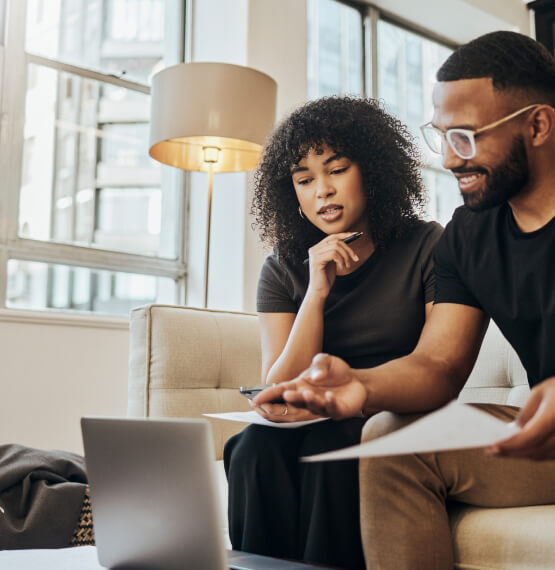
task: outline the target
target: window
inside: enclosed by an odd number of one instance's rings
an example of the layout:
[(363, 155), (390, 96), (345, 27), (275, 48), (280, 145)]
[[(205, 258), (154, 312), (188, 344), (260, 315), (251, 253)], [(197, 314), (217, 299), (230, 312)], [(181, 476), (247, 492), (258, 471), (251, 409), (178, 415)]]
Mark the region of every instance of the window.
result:
[(309, 59), (308, 66), (309, 82), (308, 80), (309, 99), (336, 94), (359, 94), (363, 92), (363, 52), (362, 45), (363, 21), (362, 14), (359, 10), (332, 0), (308, 0), (308, 17), (310, 24), (308, 30)]
[(441, 167), (441, 160), (439, 156), (430, 152), (423, 140), (419, 127), (432, 118), (432, 92), (436, 71), (452, 50), (446, 46), (383, 19), (377, 21), (378, 67), (377, 96), (384, 101), (388, 110), (403, 121), (417, 141), (425, 163), (422, 173), (425, 186), (428, 190), (430, 215), (444, 225), (450, 220), (453, 210), (462, 203), (455, 178)]
[[(184, 2), (177, 0), (28, 0), (10, 3), (8, 42), (4, 62), (0, 112), (10, 123), (0, 125), (0, 157), (0, 178), (2, 182), (0, 209), (9, 220), (0, 239), (0, 301), (0, 307), (39, 309), (68, 309), (126, 315), (130, 307), (147, 302), (176, 302), (184, 296), (185, 268), (183, 235), (186, 209), (183, 177), (148, 157), (149, 82), (154, 72), (180, 61), (183, 41), (178, 26), (166, 24), (170, 19), (183, 18)], [(4, 4), (0, 1), (0, 31)]]
[(171, 292), (174, 287), (173, 279), (123, 272), (96, 270), (91, 268), (11, 259), (8, 264), (7, 308), (40, 309), (47, 307), (55, 309), (89, 311), (108, 314), (125, 315), (135, 306), (155, 302), (160, 294), (160, 290), (167, 289)]
[(0, 0), (0, 46), (3, 46), (5, 42), (6, 30), (6, 10), (7, 0)]
[[(400, 118), (407, 126), (419, 145), (425, 164), (422, 174), (429, 197), (429, 216), (445, 224), (450, 218), (455, 207), (462, 203), (455, 179), (441, 168), (439, 156), (431, 154), (421, 137), (419, 126), (431, 119), (432, 111), (431, 92), (435, 78), (435, 72), (451, 51), (451, 47), (408, 29), (382, 16), (378, 10), (361, 4), (357, 10), (352, 2), (344, 3), (338, 0), (308, 0), (308, 42), (308, 74), (309, 94), (311, 98), (333, 94), (355, 94), (375, 97), (382, 100), (389, 112)], [(370, 37), (373, 29), (376, 37)]]

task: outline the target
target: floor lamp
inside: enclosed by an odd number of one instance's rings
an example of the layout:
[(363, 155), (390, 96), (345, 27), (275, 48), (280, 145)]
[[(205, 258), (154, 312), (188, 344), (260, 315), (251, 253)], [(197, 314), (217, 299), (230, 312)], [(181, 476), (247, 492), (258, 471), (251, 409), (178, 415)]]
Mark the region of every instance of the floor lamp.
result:
[(183, 63), (162, 70), (153, 77), (151, 91), (150, 156), (162, 163), (189, 171), (203, 171), (208, 173), (208, 198), (204, 287), (204, 307), (207, 307), (213, 172), (235, 172), (251, 170), (257, 165), (265, 138), (274, 126), (277, 85), (271, 77), (254, 69), (237, 65), (210, 63)]

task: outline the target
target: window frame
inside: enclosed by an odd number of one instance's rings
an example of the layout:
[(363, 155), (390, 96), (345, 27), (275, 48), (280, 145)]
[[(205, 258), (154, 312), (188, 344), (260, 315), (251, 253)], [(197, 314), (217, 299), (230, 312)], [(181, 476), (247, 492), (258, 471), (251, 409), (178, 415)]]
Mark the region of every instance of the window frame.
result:
[[(362, 24), (362, 80), (363, 96), (379, 100), (379, 58), (378, 35), (378, 23), (382, 21), (423, 38), (440, 44), (449, 49), (455, 50), (460, 44), (446, 37), (408, 21), (370, 2), (365, 2), (361, 0), (333, 0), (338, 3), (357, 10), (361, 14)], [(436, 164), (425, 164), (422, 169), (432, 174), (444, 174), (445, 170)], [(436, 197), (436, 190), (435, 186), (429, 189), (429, 202), (434, 204)], [(309, 57), (315, 57), (311, 53)]]
[(450, 49), (454, 50), (459, 47), (458, 43), (429, 29), (419, 26), (369, 2), (358, 0), (334, 0), (335, 2), (356, 10), (360, 13), (362, 22), (362, 71), (363, 75), (362, 79), (363, 95), (367, 97), (378, 98), (378, 58), (377, 31), (378, 21), (382, 20), (407, 31), (418, 35), (424, 38), (441, 44)]
[[(367, 69), (368, 65), (367, 61), (366, 36), (366, 21), (368, 16), (369, 8), (367, 4), (355, 1), (347, 0), (332, 0), (340, 4), (346, 6), (358, 12), (361, 19), (361, 37), (362, 39), (360, 48), (361, 50), (361, 75), (360, 79), (363, 93), (366, 94), (369, 92), (368, 85), (368, 78)], [(317, 42), (314, 42), (312, 48), (312, 53), (310, 57), (315, 61), (317, 61), (318, 51), (319, 47)], [(318, 67), (316, 64), (316, 82), (318, 82)], [(318, 93), (318, 97), (322, 96)]]
[[(379, 49), (377, 44), (378, 42), (378, 22), (379, 20), (428, 40), (441, 44), (445, 47), (454, 50), (460, 45), (455, 42), (449, 40), (444, 37), (416, 25), (410, 23), (381, 9), (371, 6), (368, 12), (368, 16), (371, 20), (369, 24), (369, 28), (372, 34), (372, 77), (370, 83), (372, 87), (371, 97), (378, 98), (379, 87), (378, 68)], [(445, 173), (444, 169), (435, 165), (426, 165), (425, 169), (436, 172)], [(342, 3), (343, 0), (336, 0)]]
[[(24, 238), (18, 235), (19, 203), (23, 158), (25, 107), (25, 98), (27, 87), (27, 66), (31, 63), (146, 94), (150, 94), (150, 85), (128, 80), (111, 74), (25, 52), (26, 1), (16, 0), (6, 0), (6, 41), (0, 48), (0, 252), (0, 313), (21, 312), (21, 309), (10, 309), (6, 307), (8, 273), (8, 260), (14, 259), (83, 267), (117, 272), (136, 273), (148, 276), (171, 278), (175, 283), (175, 299), (177, 303), (185, 303), (187, 270), (186, 258), (189, 175), (176, 171), (175, 180), (181, 195), (176, 231), (177, 235), (176, 259), (172, 259), (108, 250), (101, 248)], [(186, 21), (190, 15), (190, 2), (186, 0), (175, 0), (175, 4), (168, 3), (171, 8), (179, 7), (180, 14), (172, 13), (173, 24), (179, 19), (178, 45), (171, 45), (174, 63), (183, 61), (187, 47), (185, 40)], [(121, 318), (113, 315), (68, 309), (48, 309), (39, 312), (62, 312), (85, 315), (93, 319)]]

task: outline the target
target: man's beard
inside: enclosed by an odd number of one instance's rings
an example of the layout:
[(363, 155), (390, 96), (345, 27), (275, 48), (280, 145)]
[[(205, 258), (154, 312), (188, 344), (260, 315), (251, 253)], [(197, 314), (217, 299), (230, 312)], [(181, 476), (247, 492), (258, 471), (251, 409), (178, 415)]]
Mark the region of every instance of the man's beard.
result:
[[(526, 150), (522, 135), (516, 135), (506, 160), (489, 174), (486, 179), (486, 185), (484, 190), (471, 193), (461, 193), (465, 206), (474, 211), (482, 211), (500, 205), (524, 190), (528, 183), (530, 174)], [(486, 172), (482, 169), (472, 169), (475, 171)]]

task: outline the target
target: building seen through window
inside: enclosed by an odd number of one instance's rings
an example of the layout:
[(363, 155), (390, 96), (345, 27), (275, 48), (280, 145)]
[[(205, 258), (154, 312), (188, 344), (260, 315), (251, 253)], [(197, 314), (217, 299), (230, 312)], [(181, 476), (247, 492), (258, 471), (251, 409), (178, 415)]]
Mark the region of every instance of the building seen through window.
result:
[[(430, 152), (421, 137), (419, 126), (432, 118), (432, 90), (437, 69), (452, 51), (443, 44), (382, 18), (377, 10), (370, 11), (362, 6), (360, 10), (336, 0), (308, 0), (309, 39), (308, 54), (308, 91), (311, 98), (335, 94), (363, 95), (376, 97), (384, 103), (386, 109), (406, 124), (419, 147), (424, 163), (422, 174), (429, 198), (428, 215), (445, 225), (449, 220), (455, 208), (462, 203), (454, 177), (441, 168), (440, 158)], [(377, 62), (377, 69), (369, 72), (375, 79), (375, 85), (371, 88), (370, 76), (363, 81), (365, 71), (362, 54), (372, 43), (367, 36), (372, 18), (376, 18), (376, 55), (366, 51), (364, 60)]]
[(308, 93), (309, 99), (336, 94), (361, 94), (363, 90), (363, 75), (362, 71), (363, 59), (362, 17), (360, 11), (332, 0), (308, 0), (308, 49), (309, 53), (308, 70)]
[[(27, 0), (25, 48), (28, 61), (22, 170), (19, 196), (18, 237), (172, 260), (179, 255), (180, 189), (168, 184), (162, 193), (163, 168), (148, 156), (149, 82), (152, 75), (165, 66), (164, 24), (166, 3), (162, 0)], [(81, 267), (41, 264), (14, 260), (9, 266), (7, 305), (12, 307), (81, 309), (126, 315), (131, 306), (154, 301), (175, 301), (176, 295), (167, 285), (157, 287), (164, 279), (154, 276), (127, 275), (122, 272), (94, 272)], [(102, 80), (102, 74), (128, 79), (130, 85), (115, 85)], [(93, 296), (103, 290), (102, 302)]]
[(6, 18), (7, 0), (0, 0), (0, 46), (4, 45), (5, 41), (6, 27)]

